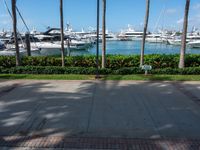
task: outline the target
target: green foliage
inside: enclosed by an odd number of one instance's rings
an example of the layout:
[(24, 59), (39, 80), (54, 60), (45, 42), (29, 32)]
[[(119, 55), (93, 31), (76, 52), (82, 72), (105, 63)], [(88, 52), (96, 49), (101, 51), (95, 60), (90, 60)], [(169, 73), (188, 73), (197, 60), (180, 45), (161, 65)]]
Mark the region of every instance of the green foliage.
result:
[(3, 67), (9, 68), (10, 67), (14, 67), (16, 62), (15, 59), (15, 57), (11, 56), (0, 56), (0, 66)]
[[(145, 58), (145, 64), (152, 65), (153, 69), (172, 68), (176, 68), (178, 67), (179, 59), (179, 55), (158, 55), (155, 54), (151, 55), (146, 55)], [(127, 56), (119, 55), (108, 55), (107, 58), (107, 68), (114, 70), (122, 68), (137, 67), (139, 66), (140, 55), (131, 55)], [(61, 58), (59, 57), (45, 56), (41, 56), (37, 57), (23, 57), (22, 60), (22, 66), (61, 66)], [(66, 57), (66, 67), (84, 67), (91, 68), (91, 67), (95, 68), (96, 66), (96, 57), (94, 56), (73, 56), (69, 57)], [(190, 55), (186, 55), (186, 60), (185, 58), (186, 66), (187, 67), (199, 67), (200, 65), (200, 55), (194, 54), (188, 54)], [(0, 57), (0, 66), (6, 68), (16, 67), (15, 66), (15, 57), (1, 56)], [(99, 58), (99, 64), (101, 64), (101, 58)]]
[(178, 75), (200, 75), (200, 67), (189, 67), (187, 68), (181, 69), (175, 68), (171, 68), (157, 69), (150, 71), (152, 74), (163, 74)]
[[(0, 74), (74, 74), (91, 75), (95, 75), (97, 70), (95, 69), (97, 68), (90, 67), (86, 68), (82, 67), (72, 67), (48, 66), (26, 66), (22, 67), (18, 67), (6, 68), (0, 67)], [(190, 67), (188, 68), (182, 69), (172, 68), (154, 69), (151, 71), (148, 72), (151, 74), (161, 74), (178, 75), (176, 74), (185, 75), (200, 75), (200, 67)], [(144, 74), (144, 71), (140, 69), (142, 68), (136, 67), (128, 67), (130, 68), (111, 69), (108, 68), (104, 69), (99, 69), (99, 74), (104, 75), (125, 75), (140, 74)]]

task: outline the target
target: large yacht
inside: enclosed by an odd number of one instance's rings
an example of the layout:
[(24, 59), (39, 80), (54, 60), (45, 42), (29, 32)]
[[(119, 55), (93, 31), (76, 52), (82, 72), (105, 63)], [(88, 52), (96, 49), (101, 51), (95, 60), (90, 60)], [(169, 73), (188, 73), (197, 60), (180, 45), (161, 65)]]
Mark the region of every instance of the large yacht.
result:
[(146, 39), (147, 42), (152, 43), (163, 43), (165, 39), (166, 38), (163, 38), (161, 34), (149, 34)]
[(197, 41), (192, 41), (187, 43), (188, 46), (192, 48), (200, 48), (200, 40), (195, 40)]
[[(192, 33), (187, 33), (187, 37), (186, 41), (187, 45), (191, 46), (189, 47), (195, 47), (196, 49), (196, 45), (197, 47), (199, 40), (200, 42), (200, 33), (198, 32), (190, 32)], [(174, 35), (172, 39), (168, 39), (168, 43), (172, 45), (181, 45), (181, 40), (182, 42), (181, 35), (177, 36), (178, 35)]]
[(10, 39), (13, 35), (13, 33), (9, 31), (5, 31), (3, 30), (0, 34), (0, 41), (5, 44), (9, 42)]
[(60, 41), (60, 29), (58, 28), (47, 28), (49, 29), (45, 32), (40, 34), (36, 34), (33, 36), (43, 42), (47, 42), (50, 41), (51, 42), (56, 41)]
[[(51, 28), (42, 34), (36, 35), (34, 36), (39, 39), (41, 42), (32, 43), (32, 46), (36, 46), (42, 49), (47, 49), (51, 50), (56, 49), (61, 49), (61, 45), (60, 42), (61, 38), (60, 35), (61, 33), (59, 28)], [(71, 26), (67, 25), (67, 29), (65, 31), (65, 35), (64, 39), (66, 44), (67, 42), (67, 40), (70, 39), (70, 49), (77, 50), (84, 50), (88, 49), (91, 45), (91, 43), (90, 41), (82, 40), (81, 38), (81, 34), (76, 33), (78, 32), (73, 32)], [(67, 47), (67, 43), (66, 46), (64, 47)], [(83, 33), (82, 31), (81, 33)]]
[(120, 31), (122, 32), (118, 35), (119, 40), (141, 40), (143, 36), (143, 32), (141, 31), (137, 31), (132, 28), (131, 25), (128, 25), (128, 28), (124, 30)]
[(192, 48), (200, 48), (200, 31), (198, 30), (194, 27), (192, 33), (188, 35), (188, 38), (190, 39), (190, 43), (189, 41), (187, 45)]
[[(52, 51), (56, 50), (60, 50), (61, 48), (61, 42), (59, 41), (56, 41), (52, 42), (33, 42), (31, 43), (31, 47), (36, 48), (38, 48), (42, 50), (52, 50)], [(70, 40), (69, 45), (70, 50), (86, 50), (91, 46), (90, 43), (84, 42), (86, 41)], [(69, 48), (68, 47), (67, 41), (65, 41), (65, 49)]]

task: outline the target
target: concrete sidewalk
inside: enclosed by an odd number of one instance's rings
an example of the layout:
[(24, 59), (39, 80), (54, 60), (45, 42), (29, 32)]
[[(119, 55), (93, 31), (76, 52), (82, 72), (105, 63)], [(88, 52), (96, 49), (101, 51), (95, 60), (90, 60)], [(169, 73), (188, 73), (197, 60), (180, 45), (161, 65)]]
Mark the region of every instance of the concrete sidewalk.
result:
[(142, 138), (150, 139), (161, 138), (177, 138), (200, 139), (200, 82), (164, 82), (120, 81), (42, 81), (22, 80), (8, 81), (0, 80), (0, 137), (13, 136), (27, 136), (38, 135), (46, 137), (97, 137)]

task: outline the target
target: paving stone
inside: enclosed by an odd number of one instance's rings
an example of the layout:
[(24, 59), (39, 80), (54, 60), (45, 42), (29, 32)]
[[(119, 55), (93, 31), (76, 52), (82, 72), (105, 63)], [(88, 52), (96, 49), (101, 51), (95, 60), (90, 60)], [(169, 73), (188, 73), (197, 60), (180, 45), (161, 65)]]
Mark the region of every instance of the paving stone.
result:
[[(24, 150), (33, 149), (33, 150), (38, 149), (44, 150), (47, 149), (51, 150), (52, 149), (57, 149), (55, 150), (62, 149), (79, 149), (98, 150), (102, 149), (107, 150), (127, 150), (152, 150), (161, 150), (159, 149), (166, 150), (164, 149), (169, 150), (167, 149), (174, 150), (189, 150), (187, 149), (194, 150), (199, 150), (200, 148), (200, 140), (194, 139), (154, 139), (156, 140), (148, 139), (138, 139), (116, 138), (82, 138), (72, 138), (54, 137), (51, 137), (47, 138), (40, 138), (32, 140), (29, 145), (27, 145), (24, 147), (19, 147), (18, 145), (19, 143), (14, 142), (10, 142), (5, 145), (5, 144), (0, 143), (0, 147), (3, 149), (8, 150), (6, 149), (16, 150), (20, 149)], [(9, 139), (9, 140), (18, 138), (19, 139), (21, 138), (25, 140), (29, 138), (19, 137), (7, 137), (4, 139)], [(52, 141), (60, 141), (61, 138), (62, 140), (59, 144), (56, 142), (55, 145), (50, 144), (48, 147), (46, 143), (51, 143)], [(67, 143), (62, 141), (72, 141)], [(22, 142), (26, 142), (24, 141), (19, 141)], [(111, 142), (111, 141), (115, 141), (116, 142)]]

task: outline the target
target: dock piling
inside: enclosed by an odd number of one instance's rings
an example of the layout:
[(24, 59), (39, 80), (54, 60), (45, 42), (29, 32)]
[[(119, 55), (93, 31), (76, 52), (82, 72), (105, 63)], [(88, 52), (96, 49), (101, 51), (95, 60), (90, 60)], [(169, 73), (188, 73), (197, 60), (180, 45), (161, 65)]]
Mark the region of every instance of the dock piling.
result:
[(31, 34), (27, 33), (25, 35), (25, 43), (26, 47), (25, 45), (27, 52), (27, 56), (31, 56), (31, 52), (30, 39), (30, 35)]

